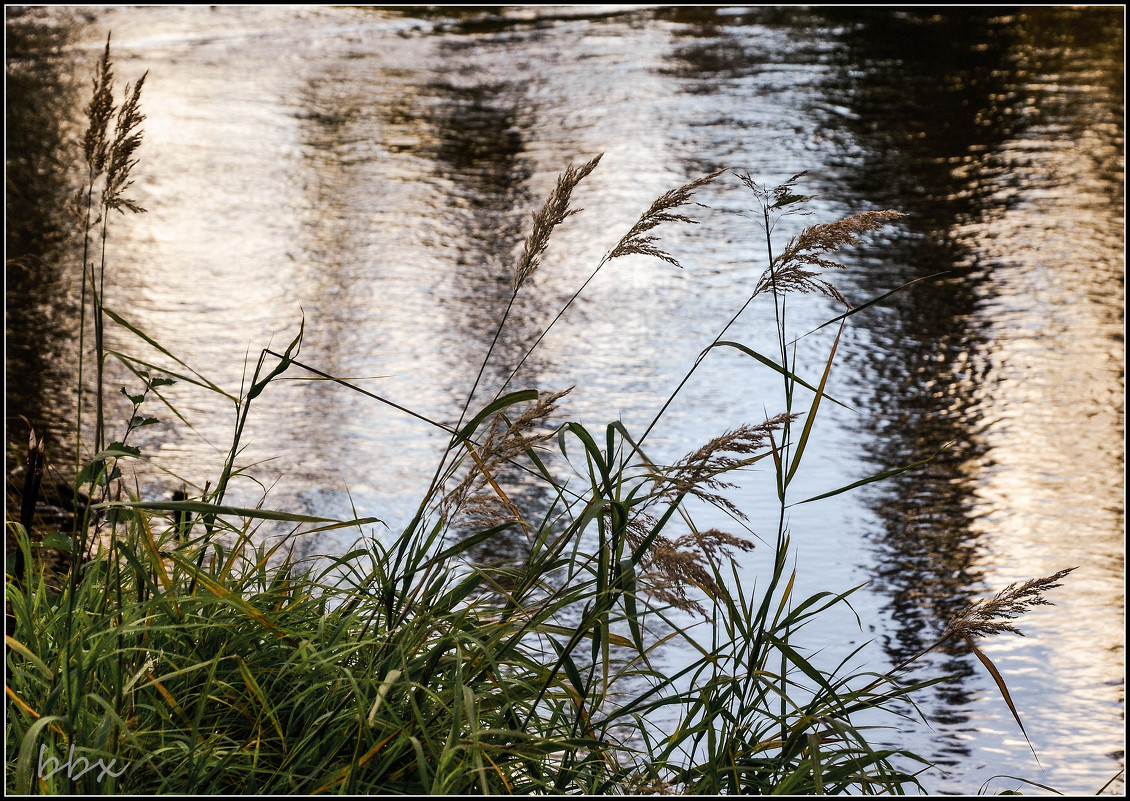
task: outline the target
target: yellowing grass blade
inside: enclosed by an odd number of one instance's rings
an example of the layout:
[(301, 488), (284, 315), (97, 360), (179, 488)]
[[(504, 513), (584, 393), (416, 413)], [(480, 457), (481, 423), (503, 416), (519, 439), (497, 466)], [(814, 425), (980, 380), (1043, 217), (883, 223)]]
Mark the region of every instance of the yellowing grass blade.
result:
[(151, 563), (154, 567), (158, 578), (167, 593), (172, 600), (178, 616), (181, 610), (172, 591), (172, 582), (165, 568), (164, 562), (153, 538), (152, 528), (147, 515), (139, 515), (144, 535), (141, 539), (144, 546), (150, 557)]
[(201, 585), (218, 597), (245, 614), (250, 618), (280, 638), (289, 641), (293, 640), (286, 632), (275, 625), (266, 616), (243, 599), (215, 581), (209, 576), (190, 562), (180, 558), (174, 554), (170, 557)]
[[(33, 665), (44, 677), (49, 683), (53, 678), (53, 673), (43, 662), (24, 645), (10, 636), (6, 635), (5, 642), (9, 648), (19, 653)], [(10, 689), (8, 694), (15, 698)], [(30, 708), (24, 707), (30, 712)], [(37, 718), (40, 716), (34, 713)]]
[(1015, 705), (1012, 700), (1002, 676), (991, 661), (973, 642), (970, 637), (963, 634), (962, 637), (992, 676), (1003, 698), (1011, 711), (1038, 764), (1038, 757), (1027, 735)]
[(237, 664), (240, 673), (247, 687), (257, 699), (263, 712), (265, 712), (276, 731), (282, 748), (286, 751), (286, 741), (280, 725), (260, 687), (243, 659), (239, 657)]

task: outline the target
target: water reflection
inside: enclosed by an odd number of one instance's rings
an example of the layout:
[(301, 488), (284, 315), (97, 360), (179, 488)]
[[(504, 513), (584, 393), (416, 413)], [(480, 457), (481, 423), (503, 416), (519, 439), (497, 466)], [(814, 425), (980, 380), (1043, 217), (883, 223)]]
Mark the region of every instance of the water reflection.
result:
[[(839, 369), (865, 421), (838, 418), (813, 456), (813, 493), (839, 485), (862, 449), (874, 471), (914, 461), (953, 441), (932, 465), (820, 513), (850, 521), (837, 550), (798, 534), (802, 568), (829, 587), (877, 576), (883, 656), (894, 662), (928, 644), (947, 615), (986, 589), (1082, 563), (1060, 608), (1023, 626), (1032, 638), (994, 646), (1043, 760), (1058, 766), (1048, 783), (1084, 792), (1117, 763), (1122, 664), (1122, 124), (1121, 18), (1115, 9), (939, 10), (752, 8), (401, 10), (251, 7), (98, 9), (96, 23), (64, 36), (62, 11), (28, 12), (38, 30), (9, 15), (9, 257), (9, 411), (46, 409), (56, 424), (69, 416), (75, 288), (58, 208), (72, 181), (59, 157), (83, 102), (68, 87), (113, 26), (128, 78), (151, 68), (140, 191), (150, 212), (121, 229), (112, 288), (149, 332), (235, 392), (245, 350), (293, 337), (300, 307), (307, 323), (303, 359), (446, 423), (456, 419), (509, 300), (511, 271), (530, 217), (567, 163), (607, 153), (580, 193), (586, 212), (561, 228), (546, 266), (522, 291), (484, 376), (481, 399), (491, 395), (603, 253), (659, 193), (721, 167), (743, 167), (769, 183), (810, 167), (821, 218), (882, 206), (909, 212), (905, 225), (854, 260), (843, 291), (860, 301), (922, 276), (945, 273), (858, 317)], [(600, 424), (619, 414), (631, 428), (649, 417), (761, 270), (750, 258), (750, 227), (721, 212), (748, 208), (748, 199), (720, 184), (697, 198), (716, 207), (696, 229), (660, 232), (687, 269), (626, 260), (605, 271), (529, 363), (517, 383), (555, 389), (578, 382), (570, 415)], [(398, 522), (411, 515), (447, 435), (331, 383), (275, 384), (256, 418), (245, 461), (283, 457), (257, 466), (278, 505), (319, 514), (369, 513)], [(925, 703), (941, 734), (919, 749), (955, 764), (941, 788), (971, 790), (995, 771), (1032, 775), (1024, 744), (997, 755), (1000, 739), (1017, 731), (977, 664), (955, 646), (935, 665), (965, 676)], [(651, 441), (675, 457), (760, 408), (766, 388), (722, 360), (706, 363)], [(195, 447), (179, 426), (157, 429), (144, 449), (180, 475), (211, 477), (222, 451)], [(230, 436), (230, 410), (186, 397), (185, 414), (217, 445)], [(507, 485), (533, 514), (545, 504), (514, 473)], [(762, 318), (753, 313), (734, 336), (762, 349)], [(321, 537), (303, 547), (330, 552), (342, 544)], [(520, 556), (520, 535), (498, 553)], [(825, 309), (797, 309), (820, 323)]]
[(830, 103), (847, 110), (840, 120), (843, 151), (836, 168), (851, 192), (877, 205), (907, 211), (906, 235), (882, 244), (891, 257), (867, 272), (862, 297), (875, 296), (909, 281), (945, 273), (898, 296), (886, 309), (868, 314), (864, 323), (872, 343), (854, 362), (871, 397), (858, 400), (874, 409), (867, 437), (875, 464), (889, 467), (914, 462), (952, 443), (926, 470), (896, 477), (872, 504), (883, 525), (879, 547), (879, 574), (900, 625), (888, 648), (896, 663), (919, 651), (935, 639), (945, 619), (966, 603), (979, 587), (978, 544), (968, 531), (976, 479), (985, 465), (988, 449), (976, 433), (986, 425), (978, 391), (985, 377), (977, 355), (987, 349), (987, 331), (971, 322), (984, 273), (970, 268), (969, 248), (952, 237), (953, 226), (978, 216), (985, 200), (975, 191), (957, 191), (952, 166), (998, 146), (1008, 133), (1000, 124), (979, 126), (974, 119), (1002, 90), (1002, 67), (1006, 64), (1007, 44), (982, 9), (938, 16), (907, 14), (831, 12), (834, 20), (847, 28), (827, 90)]
[[(900, 476), (871, 497), (882, 527), (875, 537), (881, 581), (899, 625), (886, 646), (895, 661), (915, 652), (937, 636), (939, 623), (987, 584), (997, 586), (1087, 560), (1086, 549), (1057, 547), (1054, 538), (1088, 518), (1107, 517), (1097, 530), (1116, 531), (1121, 523), (1121, 452), (1091, 439), (1091, 431), (1121, 442), (1120, 401), (1082, 388), (1119, 386), (1121, 371), (1113, 356), (1120, 342), (1121, 264), (1092, 243), (1115, 237), (1121, 220), (1120, 97), (1111, 80), (1121, 72), (1111, 36), (1113, 17), (1086, 11), (1048, 10), (1007, 18), (989, 9), (936, 13), (827, 12), (844, 30), (839, 72), (826, 88), (834, 103), (851, 110), (842, 132), (840, 170), (858, 195), (910, 211), (909, 236), (887, 244), (897, 257), (867, 273), (869, 295), (942, 270), (946, 277), (914, 288), (865, 320), (872, 343), (858, 361), (863, 393), (878, 411), (868, 435), (875, 465), (906, 464), (949, 442), (955, 443), (925, 471)], [(961, 732), (970, 712), (975, 682), (940, 690), (940, 722)], [(1089, 448), (1073, 437), (1056, 437), (1065, 414), (1103, 420), (1085, 435)], [(1095, 620), (1088, 627), (1091, 638), (1112, 643), (1121, 660), (1121, 625)], [(956, 757), (968, 755), (967, 737), (957, 733), (943, 748)], [(1079, 571), (1071, 591), (1089, 596), (1096, 578)], [(1091, 669), (1066, 660), (1074, 681), (1087, 683)], [(1079, 387), (1083, 396), (1068, 404), (1056, 388)], [(968, 662), (950, 657), (944, 667), (969, 674)], [(1088, 502), (1048, 504), (1083, 492)], [(1022, 557), (1013, 548), (1041, 555), (1036, 559)], [(1017, 531), (1004, 546), (1004, 531)], [(875, 361), (874, 351), (892, 354)]]
[[(425, 152), (438, 176), (454, 188), (459, 215), (445, 234), (458, 243), (454, 263), (447, 266), (452, 282), (450, 324), (435, 333), (454, 381), (448, 384), (456, 409), (470, 401), (470, 414), (492, 399), (540, 335), (546, 304), (532, 283), (510, 303), (518, 246), (529, 225), (525, 210), (535, 204), (528, 189), (533, 169), (523, 132), (536, 128), (526, 82), (496, 77), (498, 67), (512, 63), (510, 40), (491, 37), (464, 39), (457, 36), (442, 40), (443, 61), (451, 66), (447, 75), (429, 84), (419, 106), (433, 137), (434, 144)], [(544, 487), (523, 479), (523, 473), (512, 463), (498, 464), (496, 477), (512, 502), (532, 519), (549, 506)], [(523, 559), (527, 544), (517, 528), (506, 530), (477, 548), (474, 555), (485, 563)], [(539, 352), (528, 363), (521, 376), (536, 379), (543, 359)], [(483, 522), (491, 524), (489, 511)], [(471, 526), (474, 516), (462, 523)], [(492, 30), (483, 23), (482, 33)]]
[(74, 444), (74, 414), (73, 379), (78, 361), (77, 334), (81, 242), (76, 221), (68, 212), (79, 177), (68, 153), (77, 152), (78, 91), (73, 81), (73, 56), (67, 49), (79, 20), (34, 9), (7, 8), (6, 141), (6, 364), (6, 427), (15, 442), (27, 442), (26, 417), (44, 441), (52, 463), (68, 463)]

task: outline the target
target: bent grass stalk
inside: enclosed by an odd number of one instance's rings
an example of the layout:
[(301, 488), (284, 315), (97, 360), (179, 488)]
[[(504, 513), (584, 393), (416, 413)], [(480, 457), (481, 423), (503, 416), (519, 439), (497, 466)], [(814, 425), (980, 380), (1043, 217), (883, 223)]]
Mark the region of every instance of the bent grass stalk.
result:
[[(471, 415), (476, 392), (510, 310), (506, 310), (455, 425), (441, 424), (297, 360), (304, 327), (281, 354), (265, 347), (245, 388), (228, 394), (103, 304), (108, 211), (140, 210), (123, 196), (139, 143), (141, 80), (127, 96), (111, 142), (107, 132), (113, 112), (109, 42), (98, 68), (84, 149), (88, 167), (86, 228), (102, 222), (102, 259), (97, 275), (83, 252), (83, 296), (93, 297), (97, 359), (119, 359), (141, 383), (122, 441), (105, 445), (99, 400), (93, 462), (81, 465), (81, 429), (76, 445), (79, 480), (106, 490), (93, 507), (113, 519), (106, 539), (89, 518), (77, 523), (74, 540), (91, 542), (90, 561), (75, 559), (58, 593), (34, 564), (25, 527), (9, 522), (25, 556), (23, 575), (7, 581), (15, 628), (8, 641), (8, 789), (18, 792), (231, 793), (815, 793), (902, 792), (920, 780), (897, 763), (924, 760), (904, 749), (877, 748), (852, 717), (866, 710), (886, 712), (944, 676), (902, 684), (895, 676), (946, 640), (1004, 633), (1070, 571), (1014, 586), (955, 617), (935, 645), (883, 675), (853, 673), (847, 657), (833, 671), (819, 669), (795, 643), (799, 632), (854, 591), (797, 597), (786, 518), (787, 490), (802, 461), (835, 356), (835, 343), (816, 383), (801, 380), (786, 326), (786, 294), (817, 292), (844, 300), (824, 276), (833, 252), (898, 217), (894, 212), (871, 212), (807, 228), (774, 257), (773, 222), (809, 200), (794, 190), (803, 173), (769, 191), (738, 174), (760, 205), (768, 262), (750, 297), (704, 350), (637, 439), (618, 421), (597, 432), (571, 421), (550, 426), (565, 392), (504, 391), (534, 349), (608, 262), (631, 253), (679, 266), (653, 233), (661, 223), (694, 223), (680, 211), (718, 171), (659, 196), (558, 312), (488, 403)], [(292, 366), (344, 385), (445, 430), (451, 437), (412, 521), (388, 544), (364, 530), (375, 518), (344, 520), (225, 505), (252, 405)], [(140, 455), (127, 441), (154, 397), (183, 419), (159, 391), (172, 380), (186, 380), (232, 400), (237, 411), (232, 444), (214, 489), (168, 501), (144, 501), (126, 490), (117, 463)], [(668, 466), (648, 458), (643, 443), (705, 357), (723, 347), (736, 349), (783, 378), (783, 410), (761, 422), (732, 427)], [(744, 537), (696, 526), (684, 502), (693, 497), (745, 521), (727, 477), (766, 458), (775, 466), (779, 507), (769, 575), (761, 588), (745, 586), (734, 555), (754, 545)], [(572, 215), (572, 189), (598, 166), (599, 157), (565, 172), (534, 222), (516, 271), (509, 304), (538, 268), (554, 229)], [(255, 524), (266, 520), (289, 523), (309, 533), (348, 526), (359, 534), (357, 546), (315, 568), (257, 540)], [(774, 360), (724, 337), (756, 295), (773, 293), (779, 355)], [(35, 759), (43, 753), (56, 760), (77, 746), (85, 759), (114, 758), (131, 766), (108, 781), (37, 774)], [(526, 511), (503, 477), (502, 465), (518, 465), (552, 500), (538, 519)], [(481, 562), (475, 549), (516, 528), (528, 541), (525, 559), (501, 565)], [(103, 349), (103, 316), (159, 353), (153, 361)], [(663, 648), (681, 648), (693, 656), (671, 676), (656, 671), (651, 658)], [(103, 181), (102, 220), (91, 223), (96, 176)], [(817, 497), (826, 497), (925, 463), (925, 459)], [(793, 411), (797, 385), (814, 394), (806, 412)], [(999, 671), (973, 646), (1017, 716)], [(710, 636), (699, 638), (687, 614), (710, 625)], [(652, 721), (674, 716), (677, 726), (658, 732)], [(471, 512), (470, 529), (457, 533), (454, 521)], [(467, 471), (451, 490), (445, 485), (464, 466)]]

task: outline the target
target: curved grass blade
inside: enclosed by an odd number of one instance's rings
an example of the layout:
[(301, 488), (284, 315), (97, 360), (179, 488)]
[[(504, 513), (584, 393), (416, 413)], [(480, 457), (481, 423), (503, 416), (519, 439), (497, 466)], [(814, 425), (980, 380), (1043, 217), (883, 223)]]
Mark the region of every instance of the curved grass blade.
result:
[(954, 444), (956, 439), (945, 444), (931, 456), (908, 465), (882, 472), (834, 490), (800, 501), (790, 504), (786, 508), (835, 496), (859, 487), (895, 476), (901, 473), (926, 465), (934, 459), (943, 451)]
[(969, 636), (962, 634), (962, 638), (969, 646), (975, 655), (982, 663), (990, 673), (1002, 696), (1009, 708), (1033, 754), (1037, 764), (1040, 764), (1035, 750), (1025, 730), (1017, 709), (1008, 691), (1002, 675), (991, 661), (973, 642)]
[[(237, 403), (235, 398), (207, 379), (182, 360), (173, 354), (138, 328), (110, 309), (103, 306), (101, 311), (108, 316), (115, 322), (140, 338), (161, 353), (170, 358), (194, 375), (199, 381), (194, 381), (186, 377), (180, 377), (182, 380), (208, 388)], [(153, 367), (164, 372), (169, 372), (159, 368)], [(143, 364), (140, 360), (133, 360)]]
[(457, 436), (462, 440), (468, 440), (472, 434), (485, 419), (496, 412), (518, 403), (528, 401), (536, 401), (539, 396), (539, 391), (532, 389), (527, 389), (506, 394), (487, 405), (458, 432)]
[[(1052, 787), (1027, 779), (1004, 774), (996, 774), (985, 781), (981, 786), (977, 795), (984, 795), (990, 782), (996, 779), (1008, 779), (1039, 788), (1050, 792), (1056, 795), (1063, 795), (1063, 793)], [(1101, 795), (1110, 783), (1119, 777), (1119, 773), (1098, 791), (1095, 795)], [(1006, 791), (1000, 794), (1021, 794), (1016, 791)]]
[(32, 790), (32, 759), (35, 753), (35, 745), (41, 730), (56, 721), (63, 722), (64, 718), (54, 715), (40, 718), (30, 727), (22, 739), (20, 745), (15, 774), (15, 793), (22, 795), (30, 795)]
[[(214, 391), (234, 403), (238, 403), (238, 399), (209, 382), (196, 380), (189, 376), (168, 369), (136, 357), (113, 350), (107, 350), (106, 355), (115, 357), (136, 376), (145, 382), (146, 378), (137, 366), (159, 373), (181, 382)], [(162, 397), (161, 399), (175, 412), (177, 411)], [(160, 396), (153, 387), (150, 389)]]
[[(717, 347), (725, 346), (734, 348), (740, 351), (807, 389), (813, 392), (820, 393), (818, 389), (791, 372), (783, 368), (771, 359), (760, 354), (747, 346), (735, 341), (720, 341), (711, 345), (707, 350)], [(828, 400), (850, 411), (857, 411), (851, 407), (824, 393), (824, 395)]]
[(304, 331), (304, 316), (300, 322), (300, 329), (298, 333), (285, 350), (280, 359), (279, 363), (263, 378), (253, 383), (246, 396), (246, 401), (249, 402), (258, 396), (274, 378), (286, 370), (293, 362), (293, 357), (299, 352)]
[(328, 523), (334, 527), (348, 525), (376, 523), (383, 522), (376, 518), (363, 518), (351, 521), (340, 521), (332, 518), (269, 510), (215, 504), (190, 500), (188, 501), (155, 501), (139, 502), (111, 501), (91, 505), (92, 509), (127, 508), (141, 510), (153, 510), (177, 512), (190, 512), (202, 515), (227, 515), (236, 517), (302, 523)]
[[(48, 682), (53, 681), (54, 675), (44, 662), (23, 644), (7, 634), (4, 641), (9, 649), (18, 653), (35, 667)], [(20, 705), (25, 707), (27, 711), (31, 712), (31, 708), (26, 706), (23, 702), (16, 699)], [(9, 689), (9, 694), (15, 699), (15, 695)]]
[(834, 323), (843, 321), (864, 310), (879, 303), (911, 286), (918, 283), (946, 275), (951, 271), (942, 271), (930, 275), (921, 277), (907, 282), (902, 285), (864, 303), (853, 307), (845, 313), (832, 318), (797, 338), (794, 342), (798, 341)]

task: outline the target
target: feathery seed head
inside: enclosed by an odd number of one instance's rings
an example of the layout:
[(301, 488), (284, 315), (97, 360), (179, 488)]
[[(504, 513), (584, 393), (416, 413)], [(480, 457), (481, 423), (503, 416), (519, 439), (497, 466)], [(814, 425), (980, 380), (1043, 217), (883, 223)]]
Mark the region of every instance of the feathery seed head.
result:
[(647, 233), (664, 222), (682, 222), (690, 224), (698, 224), (695, 220), (673, 211), (690, 202), (695, 191), (716, 178), (726, 170), (722, 169), (665, 193), (656, 199), (650, 207), (612, 250), (608, 256), (608, 260), (631, 254), (637, 254), (655, 257), (681, 268), (681, 264), (670, 254), (653, 245), (658, 238)]
[(828, 253), (846, 245), (860, 244), (862, 235), (881, 228), (889, 222), (905, 216), (902, 212), (884, 210), (860, 213), (834, 222), (810, 226), (792, 239), (761, 277), (754, 291), (755, 295), (768, 290), (779, 292), (797, 291), (804, 294), (815, 292), (830, 296), (850, 309), (850, 304), (834, 286), (818, 277), (817, 269), (843, 269), (843, 265), (824, 257)]
[(750, 465), (763, 458), (764, 452), (758, 455), (771, 433), (800, 415), (781, 413), (757, 425), (745, 425), (714, 438), (698, 449), (679, 460), (660, 480), (661, 495), (670, 499), (689, 494), (727, 510), (740, 519), (745, 519), (745, 515), (718, 491), (735, 485), (720, 479), (722, 474)]
[(595, 169), (603, 154), (599, 155), (580, 167), (569, 166), (559, 178), (556, 187), (547, 199), (541, 210), (533, 215), (533, 227), (525, 242), (525, 246), (514, 277), (513, 289), (516, 293), (525, 282), (540, 266), (540, 260), (548, 245), (550, 236), (554, 228), (570, 216), (581, 210), (569, 208), (572, 191), (578, 183)]
[[(720, 594), (711, 565), (715, 559), (731, 557), (734, 550), (749, 551), (755, 547), (749, 540), (715, 529), (704, 531), (693, 531), (674, 540), (658, 534), (641, 560), (642, 576), (646, 582), (648, 590), (657, 600), (682, 610), (706, 616), (706, 611), (698, 601), (688, 595), (688, 587), (697, 587), (712, 596)], [(658, 523), (655, 518), (640, 511), (627, 521), (624, 534), (632, 551), (637, 550)], [(611, 513), (605, 512), (605, 519), (610, 521)]]
[(147, 72), (138, 80), (131, 93), (128, 83), (125, 92), (126, 99), (118, 113), (115, 129), (114, 140), (109, 150), (109, 161), (103, 201), (107, 209), (128, 210), (134, 212), (144, 212), (145, 210), (123, 195), (132, 183), (129, 179), (130, 172), (138, 160), (131, 158), (141, 143), (143, 132), (138, 128), (146, 118), (140, 111), (140, 96)]
[(105, 49), (98, 65), (96, 76), (92, 79), (93, 87), (92, 98), (85, 111), (89, 122), (83, 141), (85, 158), (92, 175), (99, 175), (105, 167), (108, 154), (107, 134), (109, 122), (114, 112), (112, 63), (110, 59), (110, 36), (108, 35)]
[(483, 500), (499, 467), (518, 456), (528, 449), (539, 445), (554, 435), (552, 431), (538, 430), (538, 424), (552, 415), (556, 410), (558, 401), (572, 391), (572, 387), (561, 391), (540, 394), (538, 400), (511, 422), (506, 421), (500, 413), (496, 415), (482, 441), (476, 448), (478, 459), (473, 467), (444, 501), (445, 514), (452, 515), (459, 510), (468, 511), (468, 503), (483, 509), (491, 504)]
[(954, 636), (993, 635), (1006, 631), (1024, 636), (1011, 622), (1032, 607), (1052, 604), (1042, 596), (1043, 592), (1061, 586), (1060, 580), (1077, 568), (1073, 567), (1059, 571), (1051, 576), (1029, 580), (1017, 587), (1015, 581), (991, 599), (975, 601), (951, 619), (947, 626), (944, 637)]

